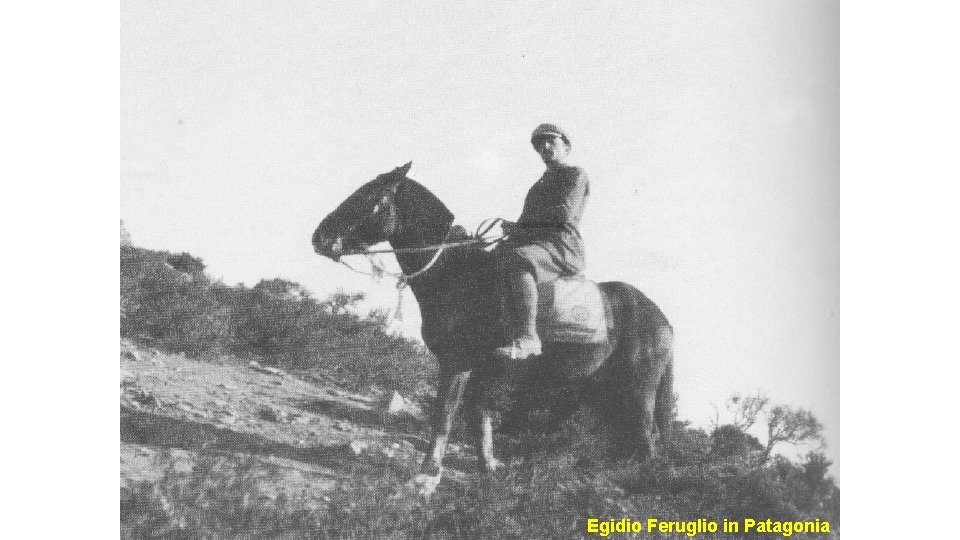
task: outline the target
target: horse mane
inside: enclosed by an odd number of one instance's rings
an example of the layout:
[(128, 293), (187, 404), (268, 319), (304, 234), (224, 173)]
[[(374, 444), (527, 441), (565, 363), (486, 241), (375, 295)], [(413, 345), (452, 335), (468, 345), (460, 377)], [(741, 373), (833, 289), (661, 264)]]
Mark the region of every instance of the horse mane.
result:
[(402, 228), (408, 230), (443, 234), (439, 230), (448, 228), (454, 219), (454, 215), (439, 198), (423, 185), (406, 177), (400, 184), (397, 190), (396, 200), (403, 210)]
[[(475, 235), (470, 233), (464, 226), (454, 223), (455, 216), (440, 199), (427, 188), (415, 180), (406, 178), (397, 190), (398, 197), (408, 212), (403, 227), (415, 227), (421, 230), (434, 230), (440, 238), (446, 231), (446, 242), (465, 241), (475, 239)], [(494, 258), (491, 253), (483, 249), (481, 244), (450, 248), (445, 251), (439, 262), (443, 269), (463, 275), (471, 274), (478, 275), (492, 275), (494, 271)]]

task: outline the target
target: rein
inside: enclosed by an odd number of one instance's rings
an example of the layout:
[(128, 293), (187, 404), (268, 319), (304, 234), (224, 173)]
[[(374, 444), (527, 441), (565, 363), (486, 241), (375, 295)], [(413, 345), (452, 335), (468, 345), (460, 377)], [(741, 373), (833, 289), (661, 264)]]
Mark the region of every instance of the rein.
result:
[[(396, 273), (384, 271), (377, 273), (364, 271), (357, 269), (342, 259), (337, 261), (342, 264), (354, 272), (370, 276), (377, 276), (380, 274), (385, 274), (398, 279), (397, 289), (401, 289), (407, 285), (407, 281), (421, 275), (430, 269), (439, 259), (445, 249), (454, 245), (460, 245), (463, 243), (444, 243), (416, 248), (383, 249), (369, 250), (353, 250), (349, 252), (344, 252), (342, 256), (357, 255), (371, 255), (385, 253), (422, 252), (435, 249), (436, 252), (427, 264), (418, 270), (409, 274), (402, 272)], [(452, 225), (445, 236), (448, 237), (452, 229)]]
[[(390, 253), (415, 253), (436, 250), (429, 262), (418, 270), (409, 274), (402, 272), (396, 273), (384, 271), (380, 274), (386, 274), (399, 280), (397, 286), (399, 290), (405, 287), (408, 281), (425, 273), (438, 261), (444, 250), (448, 248), (456, 248), (477, 245), (490, 246), (504, 239), (507, 235), (503, 235), (488, 239), (482, 237), (496, 225), (504, 221), (502, 218), (488, 218), (481, 222), (474, 234), (475, 238), (468, 240), (453, 242), (442, 242), (438, 244), (406, 248), (389, 248), (353, 250), (344, 252), (342, 256), (355, 255), (368, 255)], [(339, 262), (354, 272), (365, 275), (374, 276), (378, 274), (357, 269), (341, 259)], [(452, 223), (443, 239), (448, 238), (453, 229)]]
[[(339, 263), (356, 273), (376, 278), (385, 274), (397, 279), (397, 304), (394, 313), (395, 318), (402, 321), (403, 303), (403, 290), (409, 285), (409, 281), (429, 271), (436, 263), (447, 248), (457, 248), (475, 245), (492, 245), (504, 239), (508, 235), (502, 235), (488, 239), (482, 237), (487, 233), (497, 224), (503, 222), (503, 218), (488, 218), (480, 223), (475, 232), (475, 238), (469, 240), (453, 242), (443, 242), (434, 245), (406, 248), (393, 248), (352, 250), (342, 255), (370, 255), (386, 253), (412, 253), (436, 250), (428, 263), (416, 271), (409, 274), (402, 272), (397, 273), (382, 271), (376, 273), (361, 270), (354, 267), (342, 259), (338, 259)], [(453, 229), (452, 222), (443, 240), (448, 238)]]

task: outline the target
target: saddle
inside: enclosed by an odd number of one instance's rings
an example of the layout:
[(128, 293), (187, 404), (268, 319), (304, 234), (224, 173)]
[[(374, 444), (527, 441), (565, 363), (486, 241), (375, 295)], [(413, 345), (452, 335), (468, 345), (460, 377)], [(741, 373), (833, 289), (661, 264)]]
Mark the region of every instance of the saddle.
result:
[(538, 306), (537, 327), (540, 338), (543, 342), (593, 344), (608, 342), (607, 320), (611, 315), (607, 311), (599, 286), (582, 275), (575, 275), (556, 279), (538, 284)]

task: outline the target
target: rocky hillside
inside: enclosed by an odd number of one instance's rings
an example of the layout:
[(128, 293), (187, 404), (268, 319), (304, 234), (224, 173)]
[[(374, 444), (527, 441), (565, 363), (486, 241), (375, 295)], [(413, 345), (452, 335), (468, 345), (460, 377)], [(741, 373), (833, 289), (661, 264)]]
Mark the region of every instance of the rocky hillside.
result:
[(229, 359), (198, 361), (179, 354), (168, 354), (134, 345), (122, 339), (120, 359), (121, 457), (121, 487), (129, 488), (144, 480), (157, 480), (169, 472), (190, 473), (203, 459), (213, 457), (227, 465), (245, 462), (253, 466), (262, 481), (263, 497), (273, 499), (281, 491), (306, 495), (311, 502), (327, 500), (323, 494), (344, 479), (344, 466), (365, 456), (417, 464), (421, 458), (426, 428), (422, 408), (405, 397), (373, 388), (365, 395), (344, 391), (333, 382), (314, 376), (299, 376), (252, 361), (245, 364)]

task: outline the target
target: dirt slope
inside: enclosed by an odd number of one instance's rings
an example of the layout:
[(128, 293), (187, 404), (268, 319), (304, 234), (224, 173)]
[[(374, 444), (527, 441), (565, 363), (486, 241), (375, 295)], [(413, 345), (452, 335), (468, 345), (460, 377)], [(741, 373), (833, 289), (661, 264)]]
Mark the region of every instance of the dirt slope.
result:
[[(305, 496), (309, 500), (326, 500), (324, 493), (334, 487), (351, 464), (368, 457), (419, 462), (426, 445), (426, 426), (415, 406), (392, 395), (372, 390), (367, 396), (346, 392), (331, 381), (232, 360), (201, 361), (139, 348), (122, 341), (120, 358), (121, 380), (121, 451), (120, 468), (121, 486), (158, 478), (169, 470), (187, 473), (209, 456), (227, 463), (245, 462), (263, 483), (265, 497), (274, 498), (280, 489)], [(461, 468), (470, 466), (471, 459), (454, 444), (450, 463)], [(391, 397), (397, 414), (387, 413)]]

